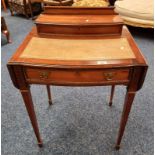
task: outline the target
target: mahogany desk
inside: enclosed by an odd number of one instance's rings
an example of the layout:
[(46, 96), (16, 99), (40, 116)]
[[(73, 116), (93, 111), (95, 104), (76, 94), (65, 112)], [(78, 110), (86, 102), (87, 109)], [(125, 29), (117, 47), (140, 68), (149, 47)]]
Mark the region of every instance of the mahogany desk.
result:
[(46, 85), (50, 104), (52, 104), (49, 85), (66, 86), (100, 86), (111, 85), (112, 87), (111, 96), (109, 105), (111, 106), (115, 85), (125, 85), (127, 88), (124, 104), (117, 141), (116, 142), (116, 149), (119, 149), (121, 141), (127, 121), (128, 117), (136, 92), (141, 88), (144, 81), (147, 70), (147, 65), (145, 60), (126, 27), (124, 25), (121, 35), (110, 36), (98, 35), (70, 35), (72, 36), (64, 35), (50, 35), (37, 33), (36, 27), (33, 28), (7, 64), (11, 78), (15, 87), (20, 90), (22, 96), (29, 116), (39, 145), (41, 147), (43, 143), (40, 135), (31, 95), (30, 88), (30, 84), (39, 84)]

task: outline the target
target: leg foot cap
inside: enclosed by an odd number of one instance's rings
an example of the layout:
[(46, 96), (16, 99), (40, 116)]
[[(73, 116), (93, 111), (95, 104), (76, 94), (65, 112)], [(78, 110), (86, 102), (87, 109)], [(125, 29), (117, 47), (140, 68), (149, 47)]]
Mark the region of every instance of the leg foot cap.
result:
[(116, 145), (115, 148), (117, 150), (121, 149), (120, 148), (120, 145)]
[(12, 43), (12, 40), (8, 40), (8, 43)]
[(51, 100), (48, 101), (50, 106), (51, 104), (52, 106), (52, 101)]
[(38, 145), (40, 148), (43, 147), (43, 143), (38, 143)]
[(109, 106), (111, 107), (112, 106), (112, 102), (109, 102)]

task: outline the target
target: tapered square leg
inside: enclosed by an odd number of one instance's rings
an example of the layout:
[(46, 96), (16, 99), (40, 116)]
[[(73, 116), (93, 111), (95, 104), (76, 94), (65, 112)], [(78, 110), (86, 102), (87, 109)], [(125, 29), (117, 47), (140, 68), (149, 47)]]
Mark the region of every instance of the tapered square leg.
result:
[(109, 106), (112, 106), (112, 103), (114, 95), (115, 85), (112, 85), (111, 89), (111, 93), (109, 102)]
[(49, 85), (46, 85), (47, 90), (48, 98), (49, 105), (52, 105), (52, 100), (50, 87)]
[(121, 141), (123, 136), (126, 125), (128, 118), (131, 108), (135, 95), (135, 92), (129, 92), (127, 91), (124, 104), (123, 110), (121, 118), (120, 126), (118, 134), (118, 136), (115, 148), (118, 150), (119, 150)]
[(20, 90), (21, 93), (26, 107), (29, 117), (31, 121), (32, 126), (38, 142), (38, 146), (41, 147), (43, 144), (40, 136), (37, 120), (36, 115), (35, 113), (32, 99), (30, 90), (29, 88), (25, 90)]

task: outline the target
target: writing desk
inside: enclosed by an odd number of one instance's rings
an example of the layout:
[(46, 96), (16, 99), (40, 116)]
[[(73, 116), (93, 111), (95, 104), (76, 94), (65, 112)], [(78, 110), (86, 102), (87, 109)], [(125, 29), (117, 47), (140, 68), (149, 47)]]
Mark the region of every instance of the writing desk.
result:
[(39, 84), (46, 85), (50, 104), (52, 104), (52, 102), (49, 85), (64, 86), (100, 86), (111, 85), (112, 87), (110, 101), (109, 105), (111, 106), (114, 92), (114, 85), (125, 85), (127, 88), (124, 104), (117, 141), (116, 142), (116, 149), (119, 149), (121, 141), (127, 121), (128, 117), (136, 92), (141, 88), (144, 81), (147, 70), (147, 65), (145, 60), (126, 27), (124, 25), (121, 35), (109, 36), (105, 35), (50, 35), (37, 33), (36, 27), (33, 28), (7, 64), (11, 78), (15, 87), (19, 89), (21, 93), (37, 139), (39, 147), (41, 147), (43, 143), (40, 135), (31, 95), (30, 88), (30, 84)]

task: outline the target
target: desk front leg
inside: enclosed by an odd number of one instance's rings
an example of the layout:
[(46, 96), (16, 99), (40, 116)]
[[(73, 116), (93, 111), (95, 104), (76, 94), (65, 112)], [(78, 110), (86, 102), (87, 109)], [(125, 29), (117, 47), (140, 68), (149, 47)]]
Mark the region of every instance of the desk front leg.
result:
[(136, 66), (138, 67), (134, 67), (134, 68), (131, 79), (130, 84), (128, 85), (125, 99), (124, 104), (123, 110), (121, 118), (120, 126), (117, 140), (115, 148), (118, 149), (120, 148), (120, 144), (124, 133), (125, 128), (128, 118), (132, 105), (136, 92), (137, 91), (142, 87), (146, 74), (147, 70), (148, 67), (146, 66)]
[(42, 147), (42, 143), (43, 144), (40, 136), (37, 120), (35, 112), (33, 103), (31, 94), (30, 90), (30, 86), (27, 82), (25, 78), (24, 70), (22, 66), (14, 65), (7, 64), (9, 65), (7, 65), (10, 75), (10, 76), (15, 87), (20, 90), (22, 96), (28, 113), (31, 123), (37, 139), (39, 147)]
[(127, 90), (125, 99), (124, 104), (123, 110), (121, 118), (120, 126), (117, 140), (115, 148), (118, 150), (120, 147), (120, 145), (124, 132), (128, 118), (132, 105), (135, 95), (135, 92), (128, 92), (128, 90)]
[(36, 136), (38, 142), (38, 146), (41, 147), (42, 147), (43, 144), (40, 136), (38, 125), (36, 115), (34, 109), (34, 107), (31, 94), (30, 89), (29, 87), (28, 89), (22, 90), (20, 90), (21, 93), (26, 107), (29, 117), (31, 121), (32, 126)]

